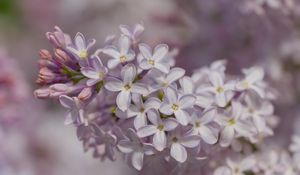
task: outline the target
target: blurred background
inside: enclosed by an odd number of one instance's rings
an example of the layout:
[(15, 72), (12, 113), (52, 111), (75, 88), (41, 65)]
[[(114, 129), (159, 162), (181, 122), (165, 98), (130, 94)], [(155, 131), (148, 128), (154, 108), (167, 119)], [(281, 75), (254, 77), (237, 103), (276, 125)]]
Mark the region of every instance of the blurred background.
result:
[(280, 118), (280, 124), (275, 134), (279, 144), (285, 145), (290, 137), (284, 137), (295, 131), (300, 133), (296, 126), (300, 124), (300, 2), (296, 0), (193, 0), (186, 1), (181, 0), (46, 0), (0, 0), (0, 129), (0, 175), (48, 175), (86, 174), (90, 175), (103, 174), (137, 174), (124, 163), (120, 157), (114, 162), (94, 160), (91, 153), (84, 153), (81, 143), (77, 140), (74, 127), (63, 125), (64, 111), (57, 102), (48, 102), (34, 99), (32, 92), (36, 88), (35, 81), (38, 71), (38, 53), (41, 48), (49, 49), (50, 46), (44, 34), (56, 25), (72, 36), (81, 31), (89, 38), (96, 38), (98, 47), (102, 47), (105, 37), (112, 34), (118, 33), (120, 24), (126, 24), (131, 26), (137, 23), (142, 23), (145, 27), (144, 41), (152, 45), (159, 43), (167, 43), (173, 48), (178, 48), (179, 52), (176, 58), (177, 65), (186, 69), (188, 74), (201, 66), (205, 66), (215, 60), (222, 59), (228, 60), (228, 73), (239, 73), (242, 68), (258, 65), (265, 67), (267, 78), (277, 95), (276, 106), (276, 113)]

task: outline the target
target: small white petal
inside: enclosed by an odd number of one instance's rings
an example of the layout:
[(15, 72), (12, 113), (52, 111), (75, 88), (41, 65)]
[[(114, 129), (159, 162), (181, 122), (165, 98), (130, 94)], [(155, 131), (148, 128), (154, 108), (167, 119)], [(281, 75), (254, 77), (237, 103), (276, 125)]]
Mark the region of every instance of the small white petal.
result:
[(176, 111), (175, 112), (175, 116), (179, 123), (185, 126), (188, 124), (189, 120), (189, 114), (185, 111), (180, 109)]
[(119, 43), (118, 41), (120, 52), (122, 54), (127, 54), (129, 50), (131, 44), (130, 39), (126, 36), (122, 35), (119, 39)]
[(160, 123), (161, 125), (161, 120), (159, 114), (157, 110), (149, 110), (147, 113), (148, 118), (152, 124), (156, 125), (157, 127)]
[(163, 59), (167, 54), (169, 49), (167, 45), (165, 44), (160, 44), (156, 46), (154, 50), (153, 57), (154, 60), (159, 61)]
[(170, 84), (174, 82), (184, 76), (185, 72), (185, 70), (181, 68), (179, 68), (175, 67), (177, 68), (172, 68), (166, 78), (166, 81)]
[(143, 165), (143, 163), (144, 153), (140, 152), (134, 152), (132, 155), (132, 164), (135, 169), (140, 170), (142, 169)]
[(216, 96), (216, 103), (221, 107), (225, 107), (227, 103), (227, 101), (226, 97), (224, 93), (218, 93), (220, 94), (216, 94), (215, 98)]
[(115, 92), (120, 91), (122, 90), (123, 86), (122, 80), (121, 82), (119, 79), (114, 78), (110, 78), (108, 82), (104, 83), (106, 84), (104, 85), (107, 90)]
[(255, 165), (256, 163), (256, 159), (255, 161), (254, 157), (248, 157), (244, 159), (243, 159), (240, 165), (240, 170), (243, 171), (251, 170)]
[(113, 58), (113, 59), (108, 60), (107, 67), (110, 69), (112, 69), (116, 67), (120, 64), (120, 60), (118, 59)]
[(152, 68), (152, 64), (151, 66), (148, 62), (148, 60), (144, 59), (140, 62), (139, 67), (140, 65), (140, 69), (141, 67), (143, 70), (147, 70), (151, 68)]
[(167, 140), (166, 135), (164, 131), (159, 131), (155, 133), (153, 139), (153, 144), (155, 148), (159, 151), (161, 151), (165, 148), (167, 144)]
[(102, 51), (103, 53), (116, 59), (119, 60), (120, 56), (121, 56), (119, 52), (115, 47), (109, 46), (107, 47), (105, 47)]
[(216, 134), (212, 133), (214, 132), (206, 126), (201, 126), (199, 129), (200, 135), (203, 140), (207, 143), (210, 144), (214, 144), (216, 143), (218, 139)]
[(181, 78), (179, 82), (182, 89), (185, 95), (186, 94), (192, 94), (194, 91), (194, 84), (192, 78), (186, 76), (182, 78)]
[(179, 102), (178, 101), (178, 97), (177, 93), (173, 88), (169, 87), (165, 90), (166, 99), (167, 98), (169, 103), (171, 104)]
[(189, 148), (193, 148), (198, 146), (200, 143), (200, 137), (196, 135), (192, 135), (190, 136), (186, 136), (180, 139), (180, 143), (184, 146)]
[(191, 95), (185, 95), (183, 96), (179, 99), (179, 104), (180, 108), (184, 109), (187, 108), (192, 108), (194, 106), (196, 99), (197, 98)]
[(170, 66), (165, 63), (161, 63), (157, 62), (158, 63), (155, 63), (154, 67), (162, 72), (167, 74), (170, 70)]
[(59, 100), (62, 106), (69, 109), (73, 108), (75, 106), (74, 102), (75, 103), (73, 99), (72, 98), (65, 95), (61, 95), (59, 98)]
[(122, 78), (124, 83), (127, 84), (131, 84), (134, 80), (136, 77), (136, 67), (132, 64), (128, 64), (122, 68), (121, 73)]
[(262, 80), (264, 76), (264, 72), (262, 68), (256, 67), (257, 68), (252, 68), (251, 72), (247, 76), (246, 78), (247, 80), (250, 84), (254, 83), (258, 81), (261, 81)]
[(160, 112), (166, 115), (170, 115), (173, 114), (174, 111), (173, 110), (170, 105), (171, 104), (166, 103), (162, 103), (161, 107), (159, 109)]
[(146, 116), (145, 114), (139, 114), (135, 117), (134, 122), (134, 126), (137, 130), (142, 127), (147, 125), (147, 121)]
[(171, 118), (168, 118), (170, 119), (167, 119), (163, 121), (165, 128), (166, 131), (170, 131), (175, 129), (178, 125), (178, 123), (175, 119)]
[(157, 131), (157, 126), (153, 125), (149, 125), (142, 127), (139, 129), (138, 128), (137, 135), (142, 138), (147, 137), (156, 133)]
[(119, 141), (119, 142), (117, 146), (119, 150), (123, 153), (127, 154), (133, 152), (134, 150), (134, 148), (131, 142), (127, 140), (123, 140)]
[(134, 83), (136, 84), (132, 84), (131, 91), (131, 92), (143, 95), (147, 95), (149, 91), (148, 90), (146, 86), (144, 84), (140, 83)]
[(183, 163), (184, 162), (187, 160), (187, 154), (186, 150), (181, 144), (177, 143), (173, 143), (171, 147), (171, 149), (170, 153), (173, 158), (179, 162)]
[(209, 79), (211, 83), (212, 83), (214, 87), (220, 87), (220, 86), (222, 87), (224, 83), (223, 79), (220, 73), (218, 72), (211, 72), (209, 75)]
[(146, 60), (152, 59), (152, 57), (151, 48), (147, 45), (143, 43), (142, 43), (140, 44), (139, 45), (139, 49), (144, 58), (148, 59)]
[(75, 37), (75, 44), (78, 50), (86, 50), (86, 46), (85, 39), (83, 35), (84, 34), (82, 34), (78, 32)]
[(81, 69), (81, 73), (85, 76), (91, 79), (98, 79), (99, 77), (99, 73), (97, 72), (93, 69), (86, 67), (82, 68)]
[(161, 102), (158, 98), (152, 97), (151, 97), (145, 102), (144, 106), (145, 104), (145, 110), (154, 109), (158, 109), (160, 107), (161, 103)]
[(130, 104), (131, 100), (131, 95), (129, 91), (121, 91), (117, 96), (116, 102), (119, 109), (123, 111), (127, 110)]
[(234, 137), (234, 129), (232, 127), (228, 126), (224, 128), (221, 133), (220, 144), (222, 147), (226, 147), (230, 145), (231, 144)]

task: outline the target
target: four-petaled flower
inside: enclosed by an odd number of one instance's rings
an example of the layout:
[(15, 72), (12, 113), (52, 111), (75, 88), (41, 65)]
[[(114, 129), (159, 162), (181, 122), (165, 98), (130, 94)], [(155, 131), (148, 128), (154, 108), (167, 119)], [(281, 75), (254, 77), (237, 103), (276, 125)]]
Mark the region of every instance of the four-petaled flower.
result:
[(140, 139), (136, 134), (133, 129), (128, 129), (127, 135), (128, 137), (128, 139), (121, 140), (118, 144), (117, 146), (120, 151), (126, 154), (130, 154), (131, 158), (131, 162), (132, 166), (138, 170), (141, 170), (143, 166), (144, 157), (145, 153), (147, 155), (152, 155), (155, 153), (155, 149), (150, 145), (152, 144), (143, 143)]
[(195, 104), (196, 98), (192, 95), (184, 95), (180, 97), (178, 97), (178, 95), (176, 91), (172, 88), (170, 87), (165, 90), (165, 97), (164, 101), (161, 106), (159, 110), (160, 110), (160, 112), (166, 115), (170, 115), (174, 114), (179, 123), (183, 125), (187, 125), (189, 121), (189, 112), (188, 114), (187, 110), (193, 108), (194, 104)]
[(191, 134), (194, 135), (199, 135), (203, 141), (204, 140), (206, 143), (210, 144), (214, 144), (217, 142), (218, 138), (217, 133), (210, 128), (209, 124), (213, 122), (215, 118), (215, 114), (216, 114), (215, 110), (210, 110), (202, 113), (198, 112), (194, 112), (191, 118), (191, 119), (190, 123), (194, 126), (193, 127), (190, 131)]
[(136, 71), (136, 67), (132, 64), (128, 64), (122, 68), (121, 73), (122, 81), (116, 78), (110, 78), (105, 84), (105, 88), (110, 91), (117, 92), (121, 91), (120, 92), (117, 97), (116, 102), (117, 106), (123, 111), (127, 110), (131, 102), (131, 94), (134, 93), (144, 95), (148, 93), (148, 89), (147, 88), (144, 84), (138, 83), (134, 83), (134, 81), (137, 75)]
[(86, 42), (86, 40), (82, 33), (77, 33), (74, 39), (75, 43), (74, 45), (69, 45), (67, 46), (67, 50), (71, 52), (79, 61), (79, 63), (83, 63), (83, 65), (85, 65), (89, 56), (89, 51), (91, 48), (96, 42), (96, 40), (95, 39), (91, 39)]
[(226, 116), (218, 116), (220, 117), (216, 119), (222, 127), (223, 125), (223, 129), (221, 131), (220, 144), (222, 147), (226, 147), (230, 145), (235, 137), (235, 136), (239, 135), (240, 136), (249, 137), (256, 132), (253, 129), (252, 125), (249, 121), (243, 120), (240, 119), (241, 116), (243, 111), (242, 105), (238, 102), (233, 101), (230, 113)]
[(177, 130), (178, 131), (174, 131), (170, 137), (170, 142), (171, 146), (170, 153), (171, 157), (172, 157), (177, 161), (181, 163), (185, 162), (187, 159), (187, 152), (186, 148), (193, 148), (197, 147), (200, 143), (200, 137), (196, 135), (183, 134)]
[(118, 48), (117, 48), (114, 46), (109, 46), (105, 47), (102, 51), (103, 53), (112, 57), (112, 59), (109, 59), (107, 65), (109, 69), (113, 69), (114, 68), (120, 64), (124, 64), (131, 61), (135, 58), (135, 53), (134, 51), (130, 49), (131, 45), (131, 41), (130, 40), (127, 36), (124, 35), (120, 37), (118, 43)]
[(249, 69), (247, 69), (243, 71), (246, 77), (241, 81), (236, 84), (236, 89), (239, 90), (252, 90), (255, 92), (262, 98), (265, 96), (264, 92), (262, 88), (263, 86), (262, 81), (264, 77), (264, 72), (262, 68), (258, 67), (253, 67)]
[(120, 25), (120, 29), (122, 33), (122, 35), (124, 35), (130, 38), (132, 41), (134, 45), (138, 43), (140, 39), (140, 37), (144, 30), (144, 26), (140, 24), (135, 24), (137, 25), (134, 25), (133, 29), (130, 29), (129, 26), (125, 25)]
[(159, 151), (162, 151), (167, 145), (167, 139), (165, 131), (169, 131), (174, 130), (177, 126), (178, 124), (176, 120), (172, 118), (165, 119), (163, 120), (161, 119), (157, 110), (151, 110), (146, 114), (148, 115), (148, 119), (151, 121), (152, 125), (147, 125), (138, 129), (137, 134), (138, 136), (142, 138), (153, 135), (153, 144), (155, 148)]
[(156, 46), (153, 52), (153, 54), (151, 49), (148, 45), (144, 44), (140, 44), (139, 47), (139, 49), (143, 57), (143, 58), (140, 63), (140, 67), (145, 70), (152, 69), (150, 68), (155, 68), (158, 70), (159, 70), (164, 73), (168, 73), (170, 70), (170, 66), (163, 61), (163, 60), (166, 56), (168, 53), (168, 46), (165, 44), (160, 44)]
[(91, 65), (90, 67), (85, 67), (81, 68), (81, 73), (88, 78), (90, 79), (86, 81), (88, 86), (92, 86), (103, 80), (106, 75), (107, 71), (108, 71), (106, 67), (104, 66), (102, 62), (98, 56), (93, 56), (91, 60), (90, 59)]
[(134, 125), (135, 129), (138, 129), (146, 125), (147, 125), (147, 118), (146, 113), (151, 109), (158, 109), (161, 103), (162, 102), (158, 99), (153, 97), (151, 97), (144, 102), (143, 101), (142, 97), (139, 95), (133, 95), (132, 100), (134, 102), (134, 106), (133, 103), (129, 108), (127, 114), (127, 116), (128, 118), (135, 117), (134, 121)]
[(88, 124), (85, 122), (87, 122), (84, 117), (84, 112), (83, 105), (77, 97), (72, 97), (72, 98), (65, 95), (61, 95), (59, 98), (59, 100), (62, 106), (68, 109), (67, 115), (65, 120), (65, 124), (67, 125), (72, 124), (77, 124), (75, 125), (83, 124), (81, 123)]

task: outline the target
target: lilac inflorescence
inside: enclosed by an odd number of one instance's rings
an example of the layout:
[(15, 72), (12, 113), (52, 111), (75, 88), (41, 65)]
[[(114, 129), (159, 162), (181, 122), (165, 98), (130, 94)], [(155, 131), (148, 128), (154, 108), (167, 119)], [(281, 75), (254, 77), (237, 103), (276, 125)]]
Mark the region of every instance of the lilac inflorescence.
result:
[[(124, 25), (120, 26), (121, 32), (120, 36), (110, 36), (100, 49), (95, 49), (95, 39), (87, 39), (79, 32), (73, 40), (56, 26), (53, 32), (47, 33), (47, 37), (54, 48), (54, 54), (44, 49), (40, 53), (40, 70), (37, 82), (42, 87), (34, 92), (37, 98), (56, 98), (67, 111), (65, 123), (75, 125), (77, 129), (77, 136), (82, 141), (85, 150), (93, 150), (96, 158), (115, 160), (117, 150), (121, 152), (135, 169), (141, 170), (148, 164), (153, 163), (153, 159), (161, 161), (175, 167), (179, 164), (201, 161), (219, 159), (218, 153), (241, 152), (247, 145), (253, 153), (256, 147), (264, 138), (272, 135), (276, 119), (271, 101), (274, 97), (264, 79), (264, 70), (258, 66), (242, 70), (243, 75), (227, 75), (226, 70), (226, 60), (215, 61), (209, 66), (198, 69), (190, 76), (185, 75), (185, 70), (174, 66), (174, 52), (165, 44), (159, 44), (153, 47), (141, 42), (144, 28), (140, 23), (131, 28)], [(228, 159), (229, 166), (239, 166)], [(202, 168), (214, 169), (215, 165)], [(223, 167), (224, 171), (231, 171), (228, 167)], [(243, 171), (252, 168), (248, 165)], [(244, 160), (250, 164), (252, 160)]]

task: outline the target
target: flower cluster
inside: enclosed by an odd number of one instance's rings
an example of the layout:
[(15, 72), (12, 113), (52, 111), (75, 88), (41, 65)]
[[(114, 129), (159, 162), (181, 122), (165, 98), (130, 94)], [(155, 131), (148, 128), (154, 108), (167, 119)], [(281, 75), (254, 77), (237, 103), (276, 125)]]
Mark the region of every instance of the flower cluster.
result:
[(245, 145), (254, 147), (261, 142), (264, 138), (273, 134), (272, 128), (276, 125), (276, 118), (273, 113), (273, 106), (271, 102), (274, 96), (269, 90), (268, 85), (263, 81), (264, 75), (264, 70), (258, 66), (243, 70), (243, 76), (235, 75), (227, 75), (226, 70), (226, 61), (222, 60), (213, 62), (209, 67), (204, 67), (197, 70), (190, 76), (185, 75), (185, 70), (174, 66), (174, 52), (165, 44), (159, 44), (153, 47), (141, 42), (142, 33), (145, 29), (140, 23), (131, 28), (124, 25), (120, 26), (121, 32), (120, 36), (109, 36), (100, 49), (94, 49), (95, 39), (87, 40), (81, 33), (77, 33), (73, 40), (59, 28), (55, 27), (54, 32), (47, 33), (47, 37), (54, 47), (54, 54), (46, 50), (41, 50), (40, 69), (37, 83), (43, 86), (35, 91), (36, 98), (57, 98), (63, 107), (67, 108), (66, 124), (76, 125), (78, 138), (82, 141), (85, 150), (93, 149), (96, 158), (115, 160), (115, 150), (124, 154), (129, 163), (137, 170), (141, 170), (145, 164), (152, 163), (154, 159), (174, 166), (190, 162), (194, 160), (215, 159), (217, 152), (230, 151), (242, 152)]

